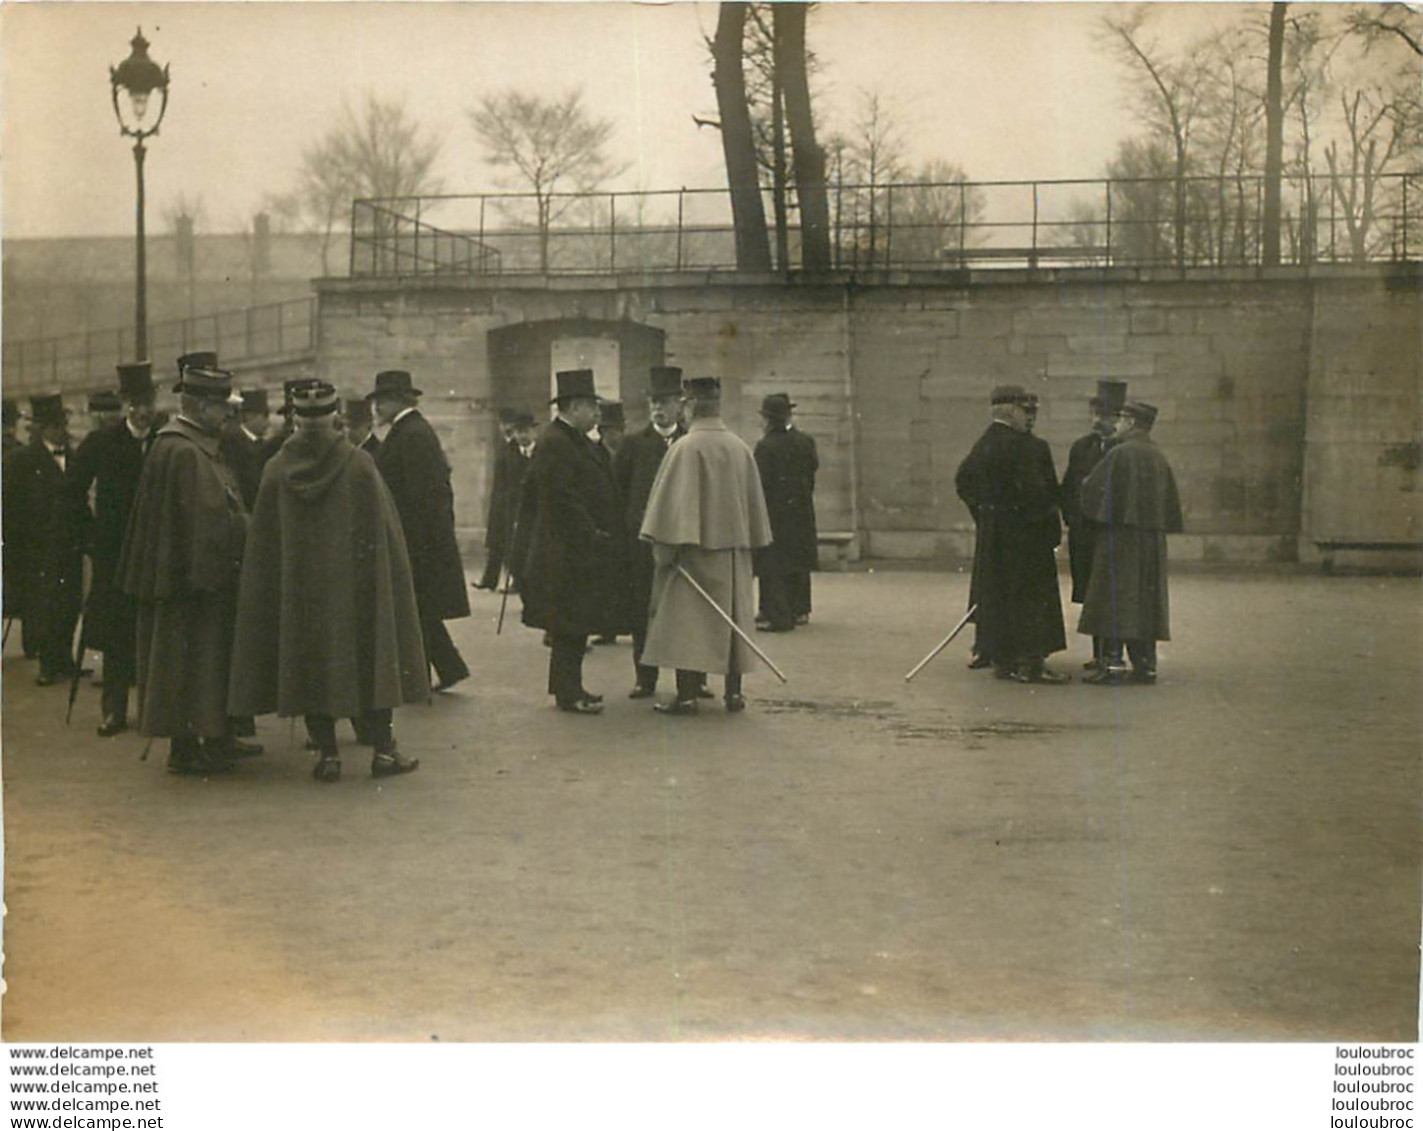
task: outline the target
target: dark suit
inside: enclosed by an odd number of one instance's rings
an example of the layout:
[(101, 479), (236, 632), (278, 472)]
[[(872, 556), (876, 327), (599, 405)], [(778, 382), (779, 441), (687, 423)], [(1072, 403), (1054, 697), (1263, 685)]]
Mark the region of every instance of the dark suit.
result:
[(433, 666), (439, 684), (448, 685), (468, 676), (468, 669), (443, 624), (444, 620), (469, 616), (470, 608), (462, 561), (456, 537), (450, 467), (435, 431), (417, 409), (405, 413), (391, 426), (374, 457), (396, 503), (405, 536), (429, 663)]
[(220, 443), (221, 456), (236, 477), (244, 504), (250, 511), (254, 505), (264, 466), (278, 448), (273, 448), (263, 439), (254, 439), (239, 425), (233, 425), (223, 430)]
[[(38, 654), (41, 676), (53, 678), (69, 674), (73, 671), (72, 641), (81, 608), (83, 576), (82, 523), (67, 476), (38, 435), (28, 446), (11, 454), (4, 468), (4, 509), (7, 577), (17, 613), (23, 620), (25, 651)], [(73, 460), (73, 452), (66, 449), (66, 463)]]
[(509, 552), (522, 486), (530, 459), (523, 454), (516, 439), (510, 439), (500, 450), (496, 459), (493, 480), (491, 487), (485, 542), (487, 558), (480, 584), (485, 589), (497, 588), (502, 570), (507, 563), (512, 565)]
[(625, 437), (613, 460), (613, 472), (623, 504), (624, 525), (627, 533), (631, 586), (629, 614), (632, 628), (633, 652), (636, 682), (641, 687), (656, 688), (659, 668), (640, 663), (646, 640), (654, 566), (651, 544), (639, 540), (639, 533), (652, 487), (663, 459), (672, 442), (687, 432), (679, 422), (668, 439), (664, 439), (650, 423), (643, 430)]
[[(152, 430), (143, 438), (135, 437), (123, 421), (116, 426), (94, 431), (80, 444), (69, 466), (70, 484), (78, 511), (86, 526), (84, 543), (92, 563), (90, 589), (85, 608), (84, 642), (104, 654), (102, 712), (105, 718), (111, 715), (127, 716), (128, 690), (136, 681), (136, 607), (133, 599), (121, 591), (116, 582), (117, 566), (146, 456), (154, 435)], [(94, 493), (92, 512), (88, 501), (91, 485)]]
[(793, 628), (798, 618), (811, 613), (810, 573), (818, 568), (817, 532), (813, 496), (818, 457), (814, 439), (794, 428), (774, 427), (756, 444), (755, 453), (773, 534), (773, 544), (756, 553), (756, 572), (760, 580), (760, 615), (776, 629)]

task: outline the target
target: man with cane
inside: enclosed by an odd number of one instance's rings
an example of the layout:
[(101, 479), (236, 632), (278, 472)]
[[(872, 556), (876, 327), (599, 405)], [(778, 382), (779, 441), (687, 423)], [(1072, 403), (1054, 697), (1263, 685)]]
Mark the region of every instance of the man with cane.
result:
[(669, 715), (696, 714), (699, 690), (707, 672), (725, 673), (724, 701), (727, 712), (743, 711), (742, 676), (765, 658), (749, 639), (755, 618), (752, 551), (771, 543), (771, 529), (753, 451), (721, 421), (721, 389), (718, 377), (693, 378), (684, 386), (689, 419), (688, 434), (668, 449), (652, 487), (640, 533), (652, 545), (655, 569), (643, 663), (676, 669), (676, 698), (654, 708)]

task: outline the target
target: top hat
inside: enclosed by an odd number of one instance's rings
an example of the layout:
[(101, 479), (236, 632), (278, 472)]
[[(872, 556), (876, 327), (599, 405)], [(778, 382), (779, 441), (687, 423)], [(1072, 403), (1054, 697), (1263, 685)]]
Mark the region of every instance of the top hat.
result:
[(760, 411), (761, 415), (772, 419), (781, 420), (789, 419), (792, 410), (795, 406), (786, 393), (776, 393), (764, 396)]
[(531, 428), (536, 426), (536, 419), (533, 413), (526, 411), (512, 411), (510, 423), (515, 429)]
[(1100, 409), (1109, 415), (1120, 411), (1126, 400), (1127, 381), (1118, 379), (1098, 379), (1097, 384), (1097, 393), (1088, 401), (1092, 407)]
[(150, 361), (145, 360), (128, 363), (117, 364), (120, 397), (131, 401), (148, 400), (153, 399), (156, 393), (152, 375), (152, 365)]
[(99, 412), (116, 412), (122, 410), (122, 403), (118, 393), (111, 391), (99, 391), (88, 395), (87, 405), (88, 411), (92, 413)]
[(685, 380), (684, 387), (691, 396), (714, 397), (719, 396), (721, 391), (721, 382), (719, 377), (696, 377)]
[(372, 419), (372, 408), (370, 400), (362, 397), (345, 399), (343, 406), (343, 415), (349, 424), (360, 424), (369, 423)]
[(502, 425), (512, 425), (516, 417), (519, 415), (517, 411), (508, 407), (501, 407), (497, 410), (498, 422)]
[(1021, 385), (1011, 384), (1002, 384), (994, 387), (991, 394), (991, 401), (992, 405), (1007, 404), (1017, 404), (1025, 406), (1036, 403), (1037, 398), (1026, 391)]
[(18, 403), (14, 398), (6, 397), (3, 400), (3, 416), (0, 416), (0, 423), (7, 427), (18, 423), (21, 415)]
[(34, 425), (39, 426), (64, 422), (68, 417), (68, 412), (64, 407), (62, 395), (57, 393), (30, 397), (31, 420)]
[(263, 388), (250, 388), (241, 391), (241, 411), (245, 413), (254, 413), (264, 415), (269, 415), (269, 403), (267, 390)]
[(1158, 415), (1158, 408), (1145, 402), (1134, 400), (1129, 400), (1124, 403), (1119, 411), (1127, 415), (1149, 427), (1153, 425)]
[(227, 399), (232, 389), (232, 372), (218, 368), (217, 353), (209, 351), (201, 351), (184, 355), (178, 359), (179, 379), (172, 391), (209, 399)]
[(682, 368), (674, 366), (658, 365), (650, 367), (649, 376), (649, 396), (656, 398), (671, 396), (679, 396), (682, 389)]
[(368, 400), (384, 396), (394, 396), (417, 397), (422, 395), (422, 391), (414, 387), (412, 375), (406, 370), (387, 370), (376, 373), (374, 390), (366, 396)]
[(336, 412), (339, 405), (339, 400), (335, 387), (330, 383), (319, 380), (312, 380), (293, 390), (292, 397), (293, 410), (296, 415), (306, 417), (321, 416)]
[(600, 425), (625, 426), (624, 406), (622, 402), (610, 400), (601, 402)]
[(550, 403), (557, 402), (561, 404), (570, 400), (584, 398), (597, 400), (593, 369), (575, 369), (560, 371), (555, 374), (557, 389), (557, 394)]

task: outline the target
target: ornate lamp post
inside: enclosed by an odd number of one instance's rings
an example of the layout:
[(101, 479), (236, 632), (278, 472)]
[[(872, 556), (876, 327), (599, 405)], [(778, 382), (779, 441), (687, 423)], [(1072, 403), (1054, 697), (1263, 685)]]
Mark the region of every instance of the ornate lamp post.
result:
[[(133, 137), (137, 187), (136, 206), (136, 264), (135, 361), (148, 358), (147, 337), (145, 223), (144, 165), (145, 139), (157, 134), (167, 106), (169, 78), (168, 66), (159, 67), (148, 55), (148, 44), (139, 28), (131, 43), (131, 53), (120, 65), (110, 68), (113, 108), (123, 136)], [(149, 108), (150, 98), (156, 90), (161, 96), (158, 112), (150, 127), (143, 124)], [(120, 99), (121, 91), (127, 96)]]

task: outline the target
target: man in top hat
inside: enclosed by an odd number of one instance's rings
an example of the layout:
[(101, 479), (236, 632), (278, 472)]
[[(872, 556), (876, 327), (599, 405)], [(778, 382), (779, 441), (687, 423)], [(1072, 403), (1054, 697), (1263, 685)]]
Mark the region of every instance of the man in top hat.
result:
[(450, 466), (435, 431), (417, 408), (421, 391), (415, 387), (409, 371), (391, 370), (376, 374), (374, 391), (369, 394), (376, 420), (387, 429), (375, 461), (392, 494), (404, 529), (424, 636), (426, 653), (436, 676), (434, 691), (444, 691), (468, 677), (469, 670), (442, 621), (469, 616), (469, 597), (456, 536)]
[(222, 456), (236, 476), (245, 506), (250, 510), (255, 501), (264, 465), (275, 452), (269, 449), (265, 442), (270, 420), (267, 391), (262, 388), (250, 388), (241, 391), (236, 418), (224, 427), (222, 435)]
[(123, 418), (122, 403), (118, 394), (110, 390), (105, 390), (92, 393), (88, 396), (87, 407), (91, 422), (91, 430), (97, 430), (117, 425)]
[(5, 566), (14, 602), (5, 615), (22, 619), (24, 652), (39, 658), (38, 684), (48, 686), (73, 674), (73, 637), (82, 604), (83, 567), (82, 524), (67, 483), (71, 454), (68, 413), (60, 393), (31, 397), (31, 442), (11, 455), (4, 466), (4, 539), (7, 551)]
[(1030, 417), (1035, 414), (1036, 398), (1018, 385), (1001, 385), (992, 390), (992, 422), (957, 469), (956, 490), (974, 518), (976, 533), (970, 604), (977, 604), (975, 653), (991, 662), (998, 677), (1025, 683), (1064, 683), (1071, 677), (1046, 669), (1045, 657), (1066, 647), (1054, 549), (1061, 540), (1057, 478), (1048, 443), (1030, 433)]
[(744, 632), (754, 629), (752, 552), (772, 542), (772, 531), (753, 452), (721, 420), (721, 389), (718, 377), (692, 378), (685, 386), (689, 415), (688, 434), (670, 447), (660, 467), (650, 494), (639, 536), (652, 544), (655, 566), (644, 660), (648, 665), (676, 668), (676, 697), (654, 708), (674, 715), (693, 714), (708, 671), (725, 674), (724, 702), (727, 712), (743, 711), (742, 676), (761, 662), (688, 579), (689, 575)]
[[(1080, 605), (1085, 598), (1094, 554), (1096, 526), (1082, 514), (1080, 495), (1082, 482), (1101, 460), (1112, 442), (1116, 414), (1125, 403), (1127, 383), (1121, 380), (1104, 379), (1097, 381), (1097, 393), (1088, 400), (1092, 424), (1091, 431), (1072, 443), (1060, 487), (1060, 510), (1068, 531), (1069, 562), (1072, 581), (1071, 600)], [(1093, 637), (1093, 658), (1085, 665), (1090, 671), (1101, 664), (1104, 639)]]
[(3, 451), (0, 456), (9, 456), (12, 452), (24, 447), (24, 442), (18, 438), (17, 431), (21, 416), (19, 406), (15, 398), (5, 397), (3, 401), (3, 409), (0, 413), (0, 438), (3, 442)]
[(582, 669), (588, 636), (627, 631), (627, 549), (620, 498), (610, 465), (588, 436), (600, 416), (592, 369), (557, 372), (557, 416), (540, 432), (524, 484), (514, 549), (523, 606), (522, 623), (546, 631), (550, 645), (548, 689), (559, 709), (580, 714), (599, 714), (603, 709), (602, 698), (583, 687)]
[(600, 405), (600, 416), (596, 431), (598, 439), (610, 458), (616, 455), (624, 440), (626, 429), (626, 421), (623, 402), (616, 400), (601, 400)]
[(144, 463), (118, 567), (118, 584), (137, 604), (138, 728), (143, 735), (170, 738), (169, 771), (199, 775), (228, 769), (237, 755), (261, 750), (235, 741), (227, 711), (228, 683), (239, 576), (248, 518), (235, 477), (220, 457), (220, 433), (227, 416), (232, 374), (219, 368), (215, 352), (185, 354), (179, 361), (179, 413), (158, 431)]
[(302, 716), (320, 757), (313, 776), (324, 783), (339, 780), (340, 770), (334, 719), (339, 716), (355, 719), (358, 733), (375, 747), (371, 775), (383, 777), (412, 772), (420, 761), (400, 754), (391, 729), (394, 707), (428, 700), (430, 691), (419, 616), (407, 550), (392, 496), (370, 456), (354, 447), (337, 428), (338, 397), (334, 386), (319, 380), (293, 393), (295, 433), (266, 467), (248, 533), (241, 576), (228, 708), (236, 716), (276, 713), (284, 717)]
[[(1106, 640), (1102, 664), (1083, 681), (1098, 685), (1116, 684), (1127, 678), (1136, 683), (1153, 684), (1157, 673), (1156, 642), (1170, 640), (1166, 535), (1183, 531), (1183, 517), (1177, 487), (1168, 461), (1151, 437), (1159, 410), (1145, 402), (1129, 400), (1117, 414), (1113, 445), (1081, 485), (1082, 514), (1098, 525), (1093, 562), (1077, 631)], [(1123, 646), (1132, 664), (1129, 678), (1123, 660)]]
[(773, 533), (772, 545), (756, 553), (756, 573), (760, 580), (759, 626), (768, 631), (788, 631), (808, 621), (811, 610), (811, 572), (818, 568), (818, 546), (813, 494), (818, 462), (815, 440), (792, 426), (793, 404), (786, 393), (766, 395), (761, 406), (764, 434), (754, 449)]
[(149, 361), (119, 364), (119, 394), (123, 415), (119, 425), (91, 432), (76, 450), (70, 471), (75, 504), (86, 523), (85, 545), (91, 560), (91, 583), (84, 613), (83, 642), (104, 654), (100, 736), (109, 737), (127, 729), (129, 690), (136, 682), (136, 610), (133, 600), (115, 583), (118, 563), (147, 453), (154, 439), (156, 393)]
[(495, 591), (499, 586), (501, 571), (508, 567), (512, 583), (516, 581), (515, 563), (510, 552), (525, 477), (536, 446), (537, 423), (532, 413), (512, 411), (507, 422), (510, 437), (499, 451), (496, 458), (486, 528), (486, 564), (477, 588)]
[(648, 396), (649, 422), (645, 428), (626, 437), (613, 459), (614, 475), (624, 507), (624, 524), (629, 536), (629, 559), (632, 591), (630, 608), (635, 684), (628, 698), (646, 698), (655, 695), (660, 669), (643, 662), (654, 567), (651, 544), (638, 538), (654, 481), (668, 449), (687, 432), (680, 418), (682, 403), (682, 370), (676, 366), (657, 365), (650, 368)]
[(347, 437), (351, 444), (374, 458), (380, 446), (380, 442), (373, 430), (374, 423), (371, 402), (363, 397), (347, 399), (344, 403), (342, 413)]
[[(3, 533), (0, 537), (0, 580), (3, 584), (3, 595), (0, 600), (3, 604), (3, 614), (7, 621), (19, 618), (19, 602), (22, 586), (17, 584), (19, 555), (17, 546), (13, 543), (10, 523), (5, 521)], [(15, 398), (5, 397), (3, 401), (3, 430), (0, 435), (3, 439), (3, 458), (5, 470), (0, 482), (9, 479), (9, 461), (12, 454), (26, 447), (16, 434), (21, 416), (20, 408)], [(33, 658), (33, 649), (26, 649), (26, 658)]]

